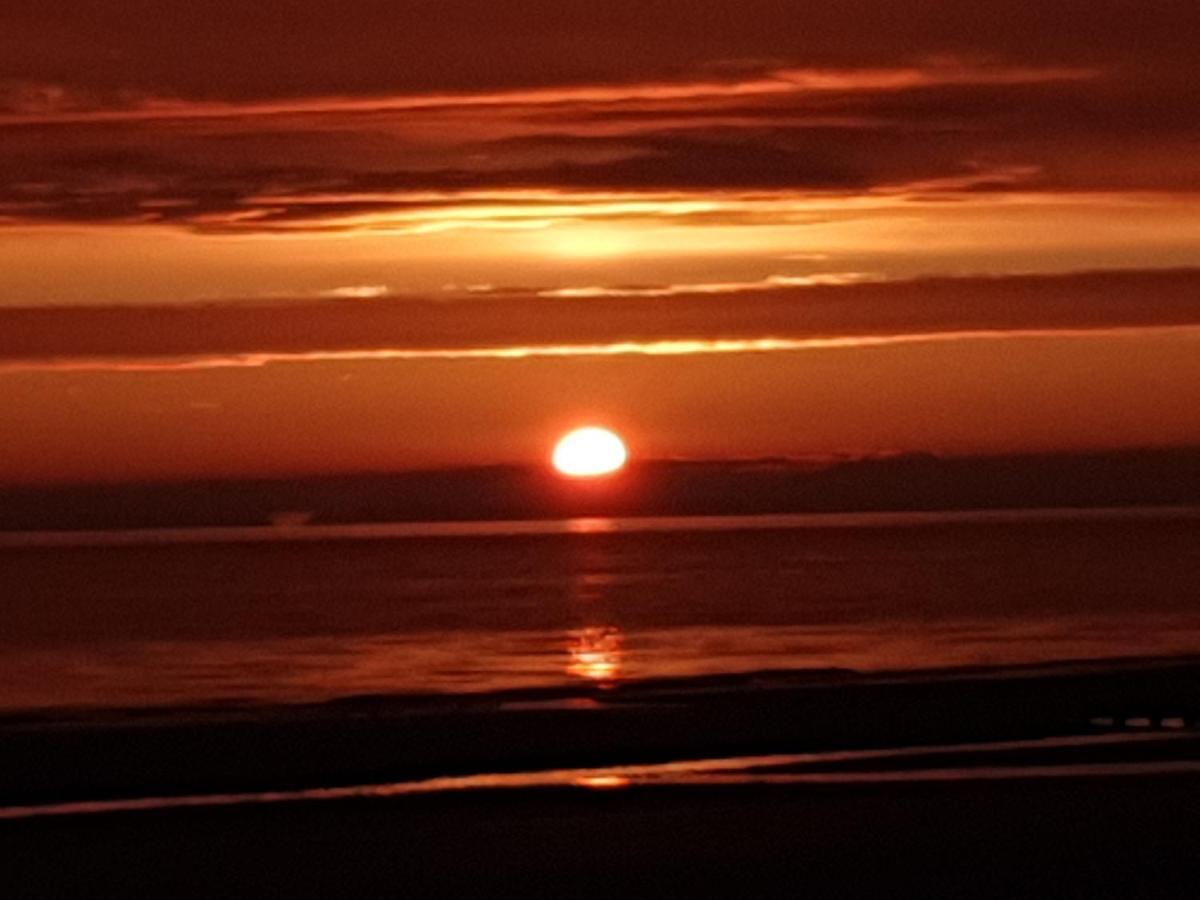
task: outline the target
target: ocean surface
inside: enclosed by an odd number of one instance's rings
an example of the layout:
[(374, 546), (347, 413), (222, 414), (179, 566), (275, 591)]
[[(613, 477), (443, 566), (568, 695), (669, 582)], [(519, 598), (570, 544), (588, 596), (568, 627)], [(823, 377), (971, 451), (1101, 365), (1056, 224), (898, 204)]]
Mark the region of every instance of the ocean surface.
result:
[(108, 533), (0, 533), (0, 711), (313, 702), (356, 695), (445, 694), (568, 685), (609, 686), (625, 680), (797, 669), (897, 670), (1200, 653), (1200, 509), (836, 515), (287, 527)]

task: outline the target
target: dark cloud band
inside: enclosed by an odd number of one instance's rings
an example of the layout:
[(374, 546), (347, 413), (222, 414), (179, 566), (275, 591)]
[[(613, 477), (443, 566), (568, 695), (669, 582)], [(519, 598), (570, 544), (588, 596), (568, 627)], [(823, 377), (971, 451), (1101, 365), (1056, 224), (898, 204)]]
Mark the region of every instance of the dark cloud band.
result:
[(1200, 269), (995, 278), (924, 279), (911, 281), (799, 286), (787, 280), (745, 284), (643, 287), (539, 293), (531, 290), (432, 299), (380, 297), (378, 290), (340, 295), (359, 299), (252, 302), (153, 307), (100, 307), (0, 309), (0, 362), (9, 367), (104, 368), (113, 364), (137, 368), (180, 368), (261, 364), (288, 359), (456, 359), (586, 355), (762, 352), (1017, 335), (1081, 334), (1200, 326)]

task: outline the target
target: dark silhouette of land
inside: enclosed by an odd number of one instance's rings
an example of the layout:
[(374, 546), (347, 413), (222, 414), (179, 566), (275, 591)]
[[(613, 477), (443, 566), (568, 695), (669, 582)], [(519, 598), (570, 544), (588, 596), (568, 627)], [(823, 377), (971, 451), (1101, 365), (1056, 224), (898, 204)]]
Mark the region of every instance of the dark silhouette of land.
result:
[(105, 529), (265, 525), (269, 524), (532, 519), (606, 516), (735, 515), (774, 513), (1200, 505), (1200, 447), (1109, 452), (948, 458), (921, 453), (839, 460), (637, 461), (617, 476), (593, 481), (564, 480), (545, 466), (500, 466), (437, 470), (166, 483), (0, 487), (0, 530)]

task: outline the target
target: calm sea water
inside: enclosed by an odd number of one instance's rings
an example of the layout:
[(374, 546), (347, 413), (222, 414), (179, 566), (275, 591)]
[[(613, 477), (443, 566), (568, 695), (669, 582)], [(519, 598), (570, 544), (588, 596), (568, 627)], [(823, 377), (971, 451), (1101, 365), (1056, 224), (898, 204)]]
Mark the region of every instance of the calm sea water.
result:
[(73, 535), (0, 534), (0, 709), (174, 705), (215, 702), (305, 702), (358, 694), (459, 692), (792, 668), (902, 669), (1200, 652), (1200, 510), (762, 517), (729, 519), (587, 520), (552, 523), (482, 523)]

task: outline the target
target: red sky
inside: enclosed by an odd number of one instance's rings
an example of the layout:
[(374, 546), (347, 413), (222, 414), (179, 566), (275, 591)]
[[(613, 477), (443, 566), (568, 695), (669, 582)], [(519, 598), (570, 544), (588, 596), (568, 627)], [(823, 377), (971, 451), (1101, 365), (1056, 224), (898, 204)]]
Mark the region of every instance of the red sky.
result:
[(9, 0), (0, 13), (0, 482), (326, 471), (541, 459), (557, 430), (593, 418), (622, 428), (641, 455), (721, 457), (926, 451), (959, 453), (1200, 443), (1200, 217), (1199, 8), (1194, 2), (902, 0), (818, 4), (759, 0), (480, 0), (230, 3), (79, 0), (60, 5)]

